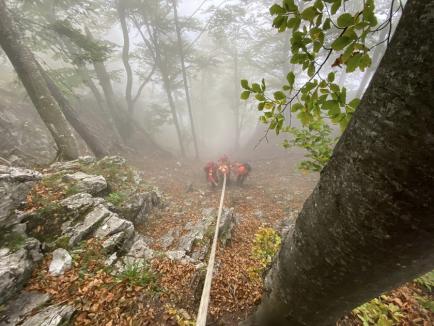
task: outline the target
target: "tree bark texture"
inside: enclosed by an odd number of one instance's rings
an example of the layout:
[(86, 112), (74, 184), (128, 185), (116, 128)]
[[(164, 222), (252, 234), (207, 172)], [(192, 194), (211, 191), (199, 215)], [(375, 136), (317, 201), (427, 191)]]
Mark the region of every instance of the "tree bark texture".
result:
[(0, 44), (14, 67), (17, 74), (24, 86), (30, 98), (38, 112), (51, 134), (58, 148), (60, 158), (68, 160), (77, 158), (79, 154), (77, 144), (71, 129), (62, 113), (62, 112), (49, 90), (39, 69), (35, 59), (31, 51), (23, 43), (21, 38), (14, 25), (15, 23), (9, 14), (4, 0), (0, 0)]
[(331, 325), (348, 311), (380, 294), (433, 269), (434, 265), (434, 101), (434, 41), (432, 34), (434, 27), (434, 1), (409, 0), (406, 5), (395, 35), (361, 103), (337, 145), (330, 161), (321, 173), (321, 178), (312, 194), (305, 203), (292, 231), (284, 239), (282, 247), (267, 279), (268, 292), (254, 316), (245, 323), (255, 325)]
[(80, 136), (84, 141), (88, 147), (98, 159), (108, 155), (109, 153), (106, 147), (98, 138), (96, 134), (94, 134), (90, 128), (80, 120), (77, 113), (74, 109), (61, 91), (55, 83), (45, 71), (40, 67), (41, 74), (42, 74), (53, 97), (54, 97), (62, 111), (67, 120)]

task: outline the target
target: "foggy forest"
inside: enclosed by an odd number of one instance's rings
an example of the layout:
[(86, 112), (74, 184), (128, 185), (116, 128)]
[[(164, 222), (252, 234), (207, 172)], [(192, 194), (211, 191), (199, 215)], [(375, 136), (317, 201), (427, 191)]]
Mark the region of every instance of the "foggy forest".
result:
[(434, 0), (0, 0), (0, 326), (126, 325), (353, 326), (434, 325)]

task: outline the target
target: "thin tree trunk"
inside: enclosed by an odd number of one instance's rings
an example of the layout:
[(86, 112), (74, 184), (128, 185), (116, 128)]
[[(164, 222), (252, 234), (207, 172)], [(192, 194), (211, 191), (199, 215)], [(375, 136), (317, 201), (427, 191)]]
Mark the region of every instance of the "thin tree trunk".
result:
[(162, 76), (165, 91), (166, 91), (167, 96), (172, 116), (178, 137), (181, 154), (184, 158), (185, 154), (185, 150), (183, 142), (181, 130), (178, 118), (175, 104), (173, 98), (171, 88), (170, 81), (164, 68), (160, 68), (160, 69)]
[(99, 110), (102, 113), (107, 114), (107, 113), (104, 106), (104, 102), (105, 102), (102, 95), (100, 91), (92, 79), (89, 74), (89, 72), (84, 64), (78, 64), (77, 67), (78, 72), (83, 81), (83, 82), (91, 91), (94, 97)]
[(54, 139), (59, 151), (60, 157), (64, 159), (75, 159), (79, 155), (76, 141), (69, 126), (58, 105), (49, 90), (39, 70), (35, 59), (32, 53), (24, 44), (18, 33), (14, 28), (14, 23), (9, 14), (4, 0), (0, 0), (0, 44), (13, 65), (29, 96)]
[(434, 1), (409, 0), (406, 5), (395, 35), (361, 103), (336, 147), (330, 161), (322, 172), (320, 180), (313, 193), (305, 203), (292, 231), (287, 235), (267, 281), (269, 292), (248, 324), (261, 325), (331, 325), (346, 312), (380, 294), (433, 269), (434, 265), (434, 193), (433, 189), (434, 179), (434, 106), (433, 81), (434, 61), (433, 16), (426, 15), (434, 9)]
[(129, 53), (130, 43), (127, 24), (125, 14), (125, 7), (124, 0), (118, 0), (117, 7), (118, 16), (119, 18), (123, 35), (123, 40), (122, 59), (125, 69), (127, 77), (125, 95), (128, 111), (132, 115), (134, 111), (134, 103), (132, 97), (133, 74), (131, 66), (129, 62)]
[[(119, 106), (117, 102), (116, 97), (113, 90), (109, 75), (103, 62), (98, 61), (94, 61), (93, 63), (96, 75), (99, 82), (103, 90), (104, 95), (106, 100), (107, 106), (115, 124), (123, 141), (127, 143), (129, 138), (130, 132), (130, 122), (128, 118), (121, 112), (123, 111)], [(93, 40), (94, 39), (89, 29), (86, 26), (85, 30), (88, 37)]]
[(175, 26), (177, 35), (178, 47), (181, 63), (182, 73), (185, 92), (190, 121), (194, 147), (195, 151), (195, 157), (198, 158), (199, 154), (195, 126), (193, 117), (192, 110), (190, 95), (187, 78), (185, 63), (184, 52), (182, 42), (181, 33), (178, 20), (177, 9), (177, 5), (176, 0), (172, 0), (174, 9)]
[(112, 129), (111, 136), (113, 147), (118, 150), (122, 150), (122, 140), (111, 115), (107, 110), (107, 107), (103, 97), (100, 92), (97, 86), (92, 79), (90, 74), (84, 62), (80, 61), (78, 57), (79, 55), (74, 48), (70, 40), (66, 38), (64, 38), (62, 46), (64, 45), (66, 49), (63, 50), (67, 52), (71, 59), (73, 64), (75, 64), (78, 75), (80, 76), (83, 82), (91, 91), (94, 97), (99, 110), (99, 112), (108, 123)]
[(237, 152), (240, 148), (240, 136), (241, 132), (240, 119), (240, 87), (239, 64), (239, 57), (238, 50), (239, 49), (235, 48), (234, 61), (234, 89), (235, 93), (234, 100), (234, 110), (236, 127), (235, 134), (235, 149)]
[(43, 69), (39, 64), (39, 69), (47, 84), (48, 88), (58, 104), (66, 118), (71, 125), (77, 132), (84, 141), (89, 148), (97, 158), (101, 158), (109, 154), (105, 146), (101, 142), (95, 134), (91, 131), (89, 127), (82, 122), (79, 118), (76, 111), (72, 107), (53, 80), (50, 77)]
[(77, 58), (77, 53), (75, 53), (73, 46), (70, 41), (70, 40), (65, 38), (63, 41), (64, 47), (65, 45), (64, 51), (66, 51), (71, 58), (71, 59), (76, 66), (77, 71), (83, 82), (91, 91), (97, 103), (98, 107), (100, 111), (106, 113), (103, 105), (104, 101), (103, 97), (97, 87), (93, 81), (85, 64), (80, 60), (73, 60)]
[(169, 106), (171, 111), (172, 117), (176, 130), (179, 142), (180, 149), (182, 157), (185, 157), (185, 152), (180, 125), (177, 114), (175, 103), (173, 99), (170, 81), (167, 70), (165, 64), (162, 60), (161, 51), (159, 47), (158, 40), (153, 38), (152, 42), (154, 46), (155, 54), (155, 59), (160, 71), (163, 82), (164, 88), (168, 98)]

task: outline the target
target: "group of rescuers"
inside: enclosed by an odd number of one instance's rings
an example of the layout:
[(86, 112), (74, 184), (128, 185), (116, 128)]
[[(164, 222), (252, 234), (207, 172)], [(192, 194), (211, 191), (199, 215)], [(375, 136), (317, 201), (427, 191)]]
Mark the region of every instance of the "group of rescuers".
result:
[(204, 169), (207, 181), (213, 188), (218, 186), (222, 184), (224, 179), (224, 175), (226, 175), (226, 181), (229, 186), (230, 180), (231, 173), (235, 176), (236, 184), (242, 186), (245, 180), (251, 171), (252, 170), (251, 166), (247, 163), (233, 162), (232, 165), (226, 154), (219, 159), (217, 163), (211, 161), (207, 163)]

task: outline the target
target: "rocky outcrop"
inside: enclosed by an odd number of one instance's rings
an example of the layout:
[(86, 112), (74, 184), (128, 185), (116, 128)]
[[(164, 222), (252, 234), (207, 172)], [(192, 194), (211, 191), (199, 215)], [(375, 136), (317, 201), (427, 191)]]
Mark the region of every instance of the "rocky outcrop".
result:
[(0, 165), (0, 228), (9, 226), (20, 222), (16, 215), (15, 211), (22, 203), (25, 199), (28, 193), (36, 181), (41, 179), (42, 175), (35, 171), (21, 168), (17, 168)]
[(141, 192), (133, 194), (123, 202), (121, 206), (118, 209), (119, 214), (132, 222), (136, 225), (145, 223), (149, 215), (155, 207), (160, 207), (162, 204), (162, 198), (160, 193), (156, 190), (152, 190), (147, 192)]
[(5, 302), (20, 290), (31, 274), (34, 262), (26, 249), (22, 248), (12, 253), (9, 249), (4, 248), (0, 250), (0, 305)]
[(19, 295), (12, 300), (6, 307), (0, 320), (0, 326), (12, 326), (17, 325), (23, 320), (34, 310), (46, 304), (50, 300), (50, 296), (45, 293), (22, 291)]
[(196, 242), (202, 242), (206, 238), (210, 239), (208, 235), (212, 236), (213, 230), (212, 225), (215, 221), (216, 217), (216, 210), (211, 208), (212, 209), (204, 209), (202, 212), (202, 217), (200, 221), (196, 222), (190, 222), (186, 224), (184, 229), (188, 232), (183, 236), (180, 239), (177, 246), (178, 250), (184, 250), (188, 254), (192, 254), (193, 244)]
[(227, 242), (231, 240), (232, 232), (232, 230), (236, 223), (235, 219), (234, 210), (233, 208), (227, 209), (228, 208), (223, 208), (219, 227), (219, 239), (224, 246)]
[(51, 171), (62, 171), (66, 172), (79, 170), (83, 165), (88, 165), (96, 162), (96, 158), (89, 156), (82, 156), (76, 160), (65, 162), (56, 162), (51, 165), (50, 166), (48, 170)]
[(74, 307), (67, 305), (52, 305), (42, 310), (33, 316), (27, 319), (21, 326), (36, 326), (34, 325), (43, 326), (54, 326), (67, 325), (69, 322), (72, 316), (75, 311)]
[(144, 236), (137, 234), (136, 234), (132, 245), (128, 252), (126, 253), (125, 257), (127, 258), (128, 262), (133, 262), (137, 260), (143, 260), (147, 261), (157, 256), (157, 253), (148, 246), (147, 240)]
[(104, 198), (93, 197), (88, 193), (79, 193), (60, 201), (60, 205), (70, 212), (74, 212), (81, 213), (85, 212), (89, 209), (104, 202)]
[[(66, 249), (75, 247), (82, 241), (93, 237), (101, 240), (103, 252), (107, 256), (106, 265), (111, 266), (119, 260), (122, 267), (129, 262), (144, 262), (161, 254), (149, 248), (144, 237), (136, 234), (133, 223), (144, 223), (154, 208), (161, 206), (162, 197), (157, 189), (144, 191), (146, 185), (138, 172), (126, 167), (124, 159), (117, 157), (109, 157), (97, 162), (92, 158), (81, 158), (76, 161), (56, 163), (50, 166), (43, 175), (34, 171), (0, 166), (0, 230), (4, 232), (6, 240), (0, 238), (0, 304), (4, 304), (19, 292), (29, 277), (36, 262), (42, 258), (40, 242), (33, 238), (28, 238), (27, 233), (42, 240), (45, 253), (53, 250), (53, 257), (49, 267), (49, 273), (54, 276), (61, 275), (72, 266), (72, 258)], [(0, 321), (15, 324), (19, 321), (23, 325), (59, 325), (70, 319), (74, 309), (68, 306), (51, 306), (28, 318), (28, 311), (34, 313), (35, 307), (48, 301), (48, 296), (28, 295), (26, 300), (21, 296), (10, 303), (11, 307), (8, 311), (8, 321)], [(25, 199), (35, 182), (42, 179), (43, 190), (52, 185), (55, 193), (60, 188), (64, 195), (80, 191), (59, 201), (54, 201), (35, 210), (23, 211), (16, 211)], [(123, 191), (126, 183), (126, 200), (121, 203), (110, 203), (103, 198), (94, 197), (99, 194), (106, 194), (117, 191)], [(99, 172), (106, 172), (109, 177), (105, 179)], [(119, 166), (120, 174), (112, 173)]]
[(72, 247), (76, 245), (81, 241), (85, 239), (95, 231), (104, 219), (112, 214), (106, 207), (102, 205), (98, 205), (85, 216), (83, 221), (73, 226), (68, 227), (65, 233), (67, 235), (70, 237), (69, 246)]
[[(200, 267), (201, 266), (209, 251), (213, 235), (217, 211), (216, 209), (209, 208), (202, 211), (202, 218), (198, 221), (187, 223), (183, 229), (184, 233), (177, 241), (175, 240), (181, 232), (180, 230), (170, 230), (167, 234), (162, 237), (161, 242), (166, 251), (156, 251), (150, 248), (149, 243), (150, 240), (143, 236), (136, 234), (131, 247), (122, 260), (117, 262), (117, 267), (121, 268), (123, 264), (144, 263), (158, 257), (166, 257), (170, 259), (179, 261), (183, 263), (187, 262), (192, 263)], [(225, 208), (222, 213), (219, 231), (219, 238), (223, 244), (230, 240), (232, 229), (235, 224), (235, 216), (232, 209)], [(171, 246), (172, 250), (166, 250)]]
[(124, 219), (119, 218), (118, 214), (111, 213), (103, 222), (99, 228), (95, 232), (94, 236), (101, 239), (105, 239), (102, 246), (106, 254), (112, 254), (115, 250), (119, 252), (124, 252), (131, 244), (132, 240), (134, 236), (134, 226), (131, 222)]
[(126, 159), (120, 156), (107, 156), (105, 157), (99, 161), (98, 162), (99, 165), (111, 165), (122, 166), (126, 164)]
[(107, 189), (107, 183), (104, 177), (99, 175), (91, 175), (81, 172), (77, 172), (72, 174), (66, 174), (63, 178), (63, 180), (72, 183), (75, 189), (80, 192), (85, 192), (94, 195), (96, 195)]

